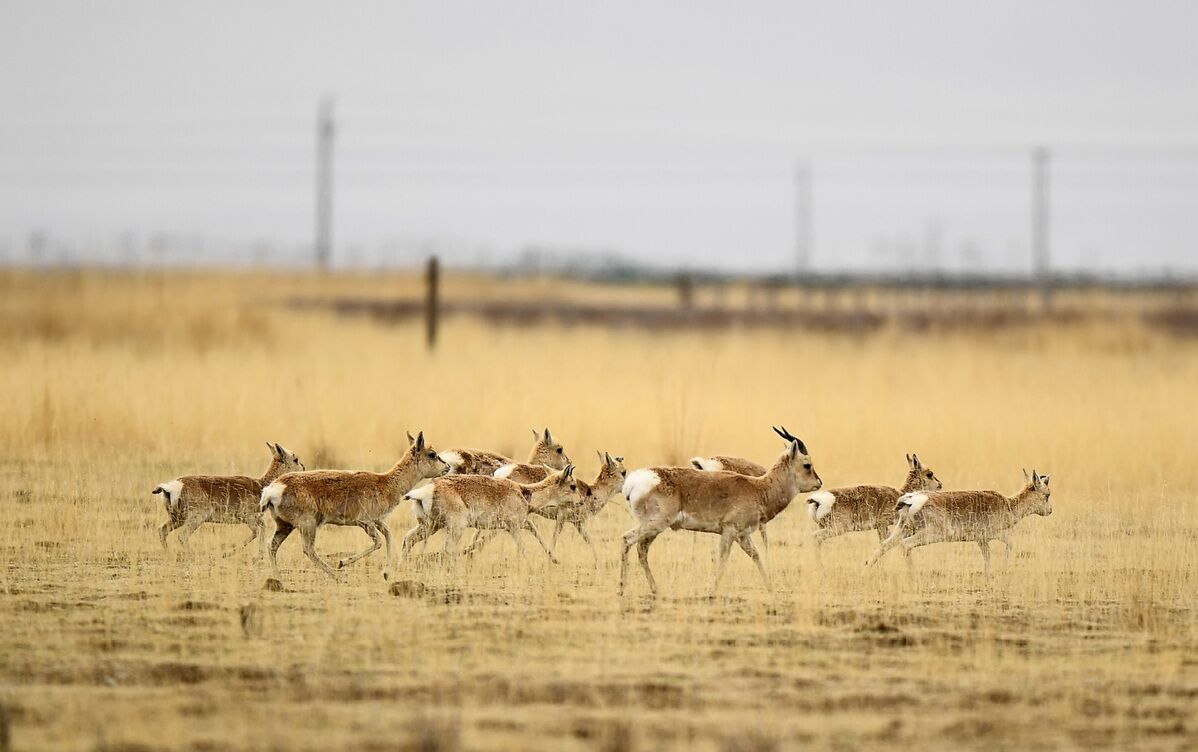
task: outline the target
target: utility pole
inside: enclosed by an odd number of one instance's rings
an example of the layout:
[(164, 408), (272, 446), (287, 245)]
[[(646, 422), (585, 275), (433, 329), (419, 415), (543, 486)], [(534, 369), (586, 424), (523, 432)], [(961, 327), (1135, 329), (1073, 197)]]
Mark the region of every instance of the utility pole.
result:
[(812, 177), (810, 164), (801, 159), (796, 166), (794, 177), (795, 181), (795, 251), (796, 275), (801, 276), (807, 271), (811, 263), (812, 241)]
[(1032, 237), (1033, 271), (1037, 283), (1040, 287), (1043, 303), (1047, 308), (1051, 297), (1049, 227), (1049, 150), (1045, 147), (1041, 146), (1033, 149), (1032, 155), (1033, 167)]
[(331, 265), (332, 245), (332, 201), (333, 179), (332, 168), (334, 129), (332, 99), (327, 97), (321, 101), (318, 110), (317, 135), (316, 204), (315, 242), (316, 259), (319, 267), (323, 271), (327, 271)]

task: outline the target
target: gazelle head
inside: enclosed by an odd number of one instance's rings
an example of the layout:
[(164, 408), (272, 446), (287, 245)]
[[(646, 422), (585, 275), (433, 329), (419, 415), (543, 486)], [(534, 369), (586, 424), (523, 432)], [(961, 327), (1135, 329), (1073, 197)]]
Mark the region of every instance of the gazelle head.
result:
[(417, 474), (420, 478), (434, 478), (447, 474), (450, 470), (450, 466), (440, 458), (437, 452), (425, 439), (422, 430), (414, 439), (409, 432), (407, 436), (410, 443), (406, 459), (415, 467)]
[(605, 452), (597, 452), (601, 463), (600, 470), (593, 484), (584, 485), (582, 491), (585, 501), (589, 504), (594, 501), (595, 495), (606, 496), (607, 501), (611, 500), (622, 487), (627, 475), (622, 456), (613, 456)]
[(287, 450), (279, 444), (275, 443), (267, 442), (267, 446), (271, 450), (272, 456), (272, 464), (270, 470), (276, 476), (292, 472), (305, 470), (305, 467), (296, 454)]
[(907, 455), (909, 470), (907, 487), (912, 490), (935, 491), (942, 489), (942, 483), (935, 475), (933, 470), (923, 465), (916, 454)]
[(1046, 517), (1052, 513), (1051, 492), (1049, 487), (1050, 475), (1041, 475), (1033, 468), (1031, 475), (1024, 468), (1025, 486), (1019, 494), (1019, 498), (1029, 503), (1028, 512)]
[(573, 464), (568, 464), (563, 471), (552, 473), (543, 481), (532, 487), (526, 487), (526, 497), (534, 508), (551, 507), (569, 507), (578, 505), (582, 500), (578, 481), (574, 477), (574, 468)]
[(561, 444), (556, 441), (549, 429), (545, 428), (543, 432), (533, 431), (536, 442), (530, 455), (529, 464), (541, 464), (557, 470), (562, 470), (572, 462)]
[(797, 485), (797, 494), (819, 490), (822, 486), (822, 482), (815, 470), (805, 445), (801, 440), (794, 436), (784, 427), (774, 427), (774, 431), (789, 443), (779, 460), (779, 463), (786, 463)]

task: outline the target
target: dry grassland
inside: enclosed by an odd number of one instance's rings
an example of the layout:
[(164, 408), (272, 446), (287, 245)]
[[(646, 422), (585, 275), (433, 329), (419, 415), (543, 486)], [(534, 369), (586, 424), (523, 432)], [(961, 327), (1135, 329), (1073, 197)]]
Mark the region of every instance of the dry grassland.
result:
[[(536, 749), (944, 749), (1193, 748), (1198, 730), (1198, 462), (1198, 346), (1123, 323), (1047, 325), (987, 334), (917, 335), (890, 330), (864, 338), (791, 332), (654, 333), (581, 328), (494, 329), (467, 319), (448, 321), (437, 354), (424, 353), (421, 329), (287, 310), (276, 304), (291, 294), (415, 294), (410, 277), (264, 275), (4, 272), (0, 277), (0, 716), (18, 750), (531, 748)], [(946, 545), (917, 550), (914, 578), (894, 553), (877, 572), (861, 568), (877, 538), (861, 533), (825, 543), (822, 571), (803, 541), (814, 528), (799, 504), (771, 524), (773, 596), (764, 591), (748, 558), (735, 551), (720, 599), (708, 599), (716, 537), (667, 532), (651, 552), (664, 597), (650, 601), (638, 570), (627, 599), (616, 598), (617, 538), (632, 522), (622, 503), (612, 503), (592, 525), (603, 558), (596, 572), (585, 544), (567, 529), (557, 567), (530, 548), (531, 566), (501, 537), (476, 561), (451, 567), (433, 555), (405, 567), (402, 595), (388, 593), (377, 554), (333, 582), (314, 570), (293, 539), (280, 552), (286, 592), (264, 591), (265, 570), (249, 554), (222, 560), (217, 553), (245, 536), (246, 528), (206, 525), (193, 539), (195, 559), (162, 555), (155, 530), (165, 517), (153, 485), (184, 473), (261, 473), (268, 439), (295, 449), (309, 466), (385, 469), (405, 446), (404, 430), (423, 429), (436, 448), (473, 445), (524, 455), (535, 427), (551, 426), (589, 478), (597, 470), (596, 449), (626, 455), (629, 468), (678, 461), (700, 452), (744, 454), (766, 462), (783, 448), (768, 427), (782, 422), (805, 440), (826, 485), (902, 481), (905, 452), (917, 451), (949, 487), (1018, 488), (1022, 466), (1053, 474), (1054, 514), (1017, 527), (1011, 557), (987, 580), (976, 545)], [(504, 295), (669, 296), (667, 291), (562, 290), (545, 283), (510, 283)], [(365, 547), (360, 530), (323, 529), (317, 545), (326, 556)], [(499, 294), (493, 281), (450, 278), (446, 296)], [(412, 515), (401, 506), (390, 521), (401, 535)]]

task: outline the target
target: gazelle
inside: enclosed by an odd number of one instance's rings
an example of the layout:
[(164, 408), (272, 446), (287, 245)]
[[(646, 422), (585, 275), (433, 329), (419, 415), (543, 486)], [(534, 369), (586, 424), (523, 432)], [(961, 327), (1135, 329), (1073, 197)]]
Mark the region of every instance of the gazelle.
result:
[[(479, 530), (505, 530), (511, 535), (521, 556), (527, 559), (519, 533), (522, 528), (531, 532), (553, 562), (555, 557), (528, 518), (530, 510), (551, 505), (569, 505), (578, 503), (578, 483), (573, 477), (574, 466), (568, 465), (560, 472), (554, 472), (538, 483), (522, 485), (508, 479), (477, 475), (453, 475), (442, 477), (408, 492), (404, 498), (415, 502), (414, 511), (418, 522), (404, 537), (400, 557), (401, 563), (413, 545), (441, 529), (446, 531), (445, 553), (457, 556), (459, 550), (460, 538), (467, 527)], [(479, 540), (484, 545), (490, 537)]]
[(721, 471), (704, 471), (693, 468), (655, 467), (640, 469), (628, 474), (622, 489), (638, 525), (624, 534), (621, 544), (620, 594), (625, 590), (628, 552), (635, 545), (651, 591), (656, 595), (657, 587), (648, 563), (648, 549), (659, 534), (668, 528), (720, 534), (719, 560), (713, 586), (713, 594), (717, 591), (732, 543), (736, 541), (756, 565), (767, 588), (771, 586), (764, 565), (750, 537), (751, 533), (786, 509), (797, 493), (816, 490), (822, 485), (803, 443), (795, 438), (764, 477), (756, 477)]
[[(715, 472), (722, 471), (757, 477), (764, 476), (767, 472), (767, 468), (751, 460), (745, 458), (725, 455), (715, 455), (706, 457), (699, 456), (691, 458), (691, 465), (696, 469)], [(796, 440), (784, 426), (780, 428), (774, 426), (773, 430), (787, 442)], [(764, 522), (759, 529), (763, 545), (768, 556), (769, 548), (768, 534)]]
[(1015, 496), (1009, 497), (995, 491), (923, 491), (904, 494), (898, 501), (897, 518), (893, 530), (866, 564), (872, 566), (890, 549), (901, 544), (905, 550), (937, 542), (977, 542), (984, 559), (986, 573), (990, 571), (990, 540), (998, 540), (1004, 543), (1009, 554), (1008, 533), (1019, 521), (1031, 514), (1046, 516), (1052, 513), (1050, 475), (1039, 475), (1034, 469), (1030, 477), (1025, 473), (1025, 485)]
[[(501, 466), (514, 463), (513, 459), (500, 454), (483, 450), (463, 448), (441, 451), (440, 456), (451, 468), (450, 474), (461, 475), (492, 475)], [(561, 444), (557, 442), (547, 427), (543, 432), (533, 431), (535, 441), (527, 463), (537, 465), (546, 465), (555, 470), (561, 470), (571, 463)]]
[(321, 470), (283, 475), (265, 488), (261, 494), (260, 509), (270, 509), (277, 528), (270, 547), (271, 573), (278, 578), (277, 550), (294, 529), (300, 529), (305, 554), (320, 570), (335, 578), (337, 572), (318, 556), (314, 548), (317, 529), (326, 524), (361, 527), (371, 536), (373, 546), (338, 563), (338, 569), (375, 552), (380, 546), (379, 533), (386, 540), (386, 559), (383, 578), (389, 578), (392, 555), (392, 537), (385, 520), (406, 493), (423, 480), (444, 475), (449, 469), (420, 432), (396, 464), (385, 473)]
[[(567, 506), (549, 506), (530, 510), (535, 514), (555, 520), (553, 536), (550, 545), (552, 550), (556, 552), (556, 543), (559, 535), (566, 524), (572, 524), (591, 549), (595, 566), (598, 567), (598, 552), (586, 528), (587, 522), (601, 511), (620, 490), (627, 475), (622, 456), (613, 457), (608, 453), (598, 453), (602, 466), (594, 482), (589, 483), (578, 481), (581, 503)], [(496, 471), (496, 477), (506, 477), (519, 483), (537, 482), (547, 476), (549, 470), (541, 465), (513, 464), (502, 467)], [(477, 541), (471, 547), (479, 545)]]
[(189, 538), (205, 522), (228, 524), (246, 524), (252, 533), (247, 540), (227, 551), (224, 556), (229, 557), (262, 535), (259, 556), (265, 551), (264, 525), (259, 507), (259, 498), (264, 487), (282, 474), (305, 469), (299, 458), (280, 445), (267, 442), (272, 455), (270, 465), (261, 478), (242, 476), (184, 476), (159, 484), (151, 493), (163, 495), (168, 519), (159, 529), (160, 540), (165, 551), (169, 533), (181, 526), (180, 541), (185, 551), (190, 553)]
[(830, 538), (852, 532), (876, 530), (879, 541), (885, 540), (895, 521), (897, 503), (901, 495), (916, 491), (939, 491), (943, 485), (931, 469), (924, 466), (916, 454), (907, 455), (908, 472), (901, 489), (880, 485), (863, 485), (823, 490), (813, 493), (807, 499), (808, 513), (818, 527), (813, 536), (817, 561), (822, 565), (820, 553), (822, 542)]

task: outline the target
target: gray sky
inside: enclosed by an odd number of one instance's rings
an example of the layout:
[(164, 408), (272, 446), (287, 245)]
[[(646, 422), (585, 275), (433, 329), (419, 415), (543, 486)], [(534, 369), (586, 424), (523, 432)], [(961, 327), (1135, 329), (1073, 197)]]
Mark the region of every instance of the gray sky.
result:
[(105, 242), (123, 232), (197, 234), (236, 241), (309, 242), (312, 233), (314, 113), (320, 95), (334, 94), (338, 117), (336, 242), (372, 253), (389, 240), (408, 248), (428, 241), (504, 256), (527, 244), (614, 249), (637, 259), (700, 266), (787, 268), (794, 248), (793, 165), (803, 155), (814, 165), (815, 263), (825, 269), (927, 263), (1023, 268), (1029, 243), (1028, 146), (1053, 144), (1053, 245), (1060, 266), (1129, 269), (1198, 266), (1198, 64), (1193, 45), (1198, 9), (1195, 2), (609, 3), (323, 3), (5, 2), (0, 12), (0, 244), (15, 250), (37, 228), (78, 243)]

